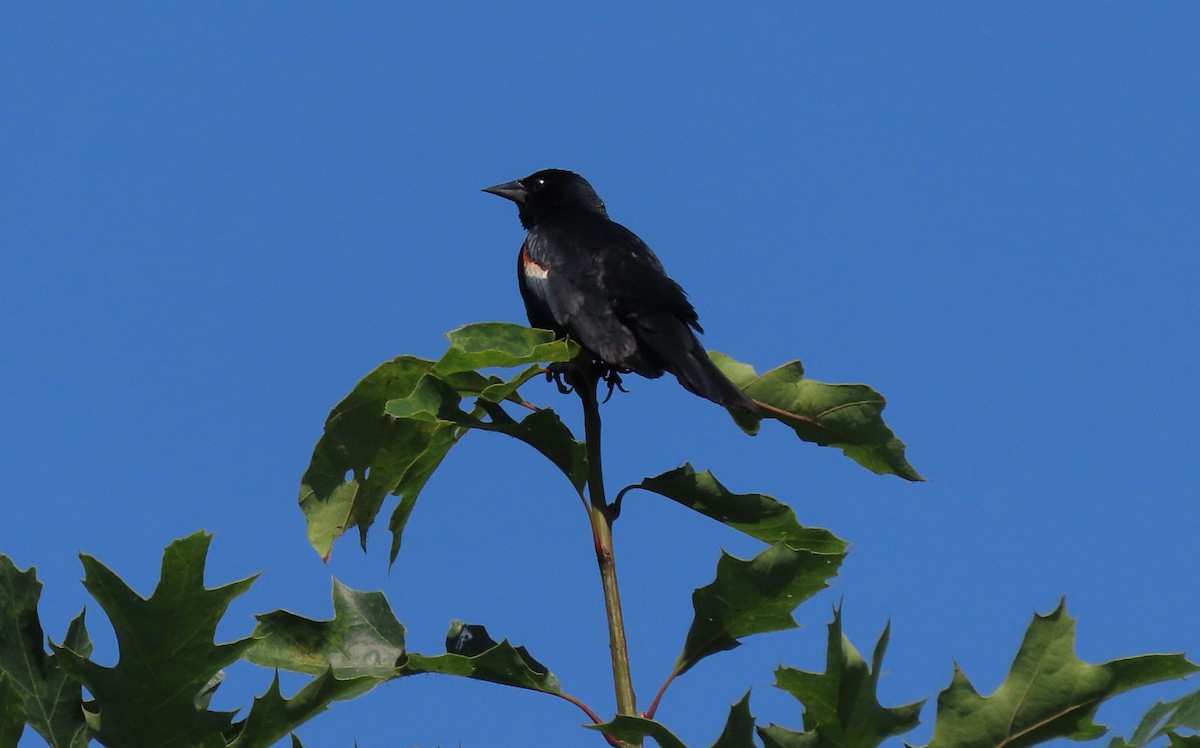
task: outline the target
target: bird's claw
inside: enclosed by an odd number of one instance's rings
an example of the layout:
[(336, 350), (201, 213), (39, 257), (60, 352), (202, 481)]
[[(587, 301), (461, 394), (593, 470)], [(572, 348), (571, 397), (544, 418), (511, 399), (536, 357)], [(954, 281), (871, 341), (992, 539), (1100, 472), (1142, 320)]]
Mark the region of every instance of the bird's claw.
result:
[(559, 363), (549, 364), (546, 370), (546, 380), (554, 382), (558, 391), (562, 394), (569, 394), (574, 392), (574, 388), (563, 379), (568, 370), (566, 364)]
[(602, 402), (606, 404), (612, 396), (615, 389), (627, 394), (629, 392), (622, 385), (622, 379), (619, 372), (616, 368), (608, 368), (605, 372), (602, 377), (607, 386), (607, 392), (606, 396)]

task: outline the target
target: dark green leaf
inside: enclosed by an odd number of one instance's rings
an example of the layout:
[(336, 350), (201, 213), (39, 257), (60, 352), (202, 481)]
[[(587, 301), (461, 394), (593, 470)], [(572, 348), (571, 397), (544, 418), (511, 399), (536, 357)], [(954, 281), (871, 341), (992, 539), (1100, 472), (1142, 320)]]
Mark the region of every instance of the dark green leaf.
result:
[(827, 664), (825, 673), (814, 673), (783, 667), (776, 669), (776, 686), (792, 695), (804, 705), (804, 733), (789, 733), (782, 728), (772, 727), (772, 738), (783, 745), (801, 745), (810, 748), (873, 748), (889, 737), (911, 731), (918, 723), (924, 700), (896, 708), (882, 708), (877, 699), (878, 680), (890, 630), (885, 628), (876, 646), (870, 668), (842, 631), (841, 612), (838, 608), (829, 627), (827, 647)]
[(661, 748), (687, 748), (685, 744), (681, 741), (659, 722), (641, 717), (618, 715), (608, 723), (584, 725), (590, 728), (623, 741), (639, 743), (646, 737), (653, 738)]
[(26, 715), (22, 693), (17, 688), (7, 672), (0, 671), (0, 746), (16, 746), (23, 732), (26, 721)]
[(579, 353), (578, 345), (569, 341), (556, 339), (554, 332), (508, 323), (495, 322), (471, 324), (446, 334), (451, 346), (436, 364), (436, 372), (441, 375), (490, 367), (509, 367), (540, 363), (569, 361)]
[(333, 597), (334, 619), (321, 621), (308, 619), (286, 611), (277, 611), (258, 616), (259, 623), (254, 634), (255, 642), (243, 657), (259, 665), (319, 676), (331, 671), (333, 676), (342, 680), (369, 676), (379, 682), (395, 676), (397, 663), (404, 655), (405, 628), (395, 617), (382, 592), (359, 592), (333, 580)]
[(905, 459), (904, 445), (885, 424), (881, 415), (886, 403), (882, 395), (863, 384), (828, 384), (804, 378), (802, 365), (796, 360), (757, 376), (752, 368), (721, 353), (709, 351), (710, 359), (749, 396), (763, 406), (763, 414), (757, 415), (731, 412), (740, 426), (749, 434), (757, 433), (763, 417), (775, 419), (793, 429), (802, 440), (824, 446), (837, 447), (860, 464), (878, 474), (892, 474), (914, 481), (924, 480)]
[(170, 544), (164, 552), (160, 581), (150, 599), (140, 598), (117, 576), (89, 555), (81, 556), (85, 570), (85, 587), (97, 599), (112, 623), (119, 647), (119, 661), (114, 668), (99, 666), (69, 644), (55, 648), (64, 668), (85, 685), (99, 710), (99, 740), (106, 745), (155, 748), (223, 745), (222, 732), (230, 726), (232, 713), (210, 711), (197, 705), (211, 689), (210, 684), (220, 669), (236, 660), (250, 643), (250, 639), (224, 644), (213, 644), (216, 627), (232, 599), (244, 592), (254, 579), (246, 579), (213, 589), (204, 588), (203, 577), (210, 536), (198, 533)]
[(1128, 740), (1115, 737), (1110, 743), (1110, 748), (1143, 748), (1162, 736), (1180, 738), (1189, 736), (1171, 735), (1181, 728), (1191, 731), (1200, 730), (1200, 690), (1169, 702), (1159, 702), (1147, 712)]
[(754, 741), (755, 729), (755, 721), (750, 711), (749, 702), (750, 693), (748, 690), (741, 700), (732, 706), (725, 726), (720, 737), (710, 748), (756, 748)]
[[(280, 693), (278, 674), (266, 693), (256, 698), (247, 718), (233, 727), (229, 733), (235, 737), (228, 743), (229, 748), (254, 748), (273, 745), (286, 736), (293, 729), (326, 710), (331, 702), (353, 698), (371, 689), (380, 682), (378, 678), (368, 676), (346, 679), (335, 678), (331, 670), (327, 670), (298, 691), (293, 697), (286, 699)], [(293, 745), (298, 745), (298, 739), (293, 735)]]
[[(18, 731), (27, 721), (53, 748), (77, 748), (89, 744), (82, 709), (82, 693), (79, 683), (64, 672), (59, 655), (46, 655), (44, 635), (36, 609), (42, 588), (32, 568), (21, 573), (7, 556), (0, 555), (0, 672), (6, 685), (2, 702), (5, 722), (11, 721), (16, 713), (12, 698), (14, 691), (18, 696), (17, 706), (23, 716)], [(64, 645), (73, 646), (87, 655), (92, 651), (81, 613), (69, 626)]]
[(1079, 660), (1075, 653), (1074, 619), (1067, 615), (1064, 603), (1048, 616), (1034, 616), (1008, 675), (991, 697), (981, 697), (961, 670), (956, 667), (951, 685), (939, 695), (936, 721), (930, 748), (977, 748), (1000, 746), (1018, 748), (1061, 737), (1077, 740), (1096, 739), (1106, 731), (1092, 719), (1101, 703), (1112, 696), (1143, 685), (1181, 678), (1200, 670), (1181, 655), (1150, 655), (1117, 660), (1101, 665), (1091, 665)]
[(782, 542), (797, 550), (802, 549), (825, 554), (843, 554), (847, 544), (825, 529), (804, 527), (799, 524), (793, 511), (789, 506), (769, 496), (761, 494), (736, 494), (729, 492), (708, 470), (698, 474), (689, 463), (681, 467), (654, 477), (645, 479), (636, 487), (657, 493), (753, 537), (768, 543)]
[(447, 654), (435, 656), (409, 654), (401, 669), (403, 675), (426, 673), (437, 673), (470, 678), (559, 695), (561, 690), (558, 680), (548, 669), (532, 657), (524, 647), (514, 647), (506, 640), (496, 643), (482, 626), (453, 621), (447, 635)]
[(520, 421), (513, 419), (500, 404), (481, 399), (475, 412), (468, 413), (460, 409), (460, 396), (444, 382), (431, 375), (422, 379), (409, 396), (387, 402), (386, 414), (398, 418), (439, 419), (439, 422), (452, 423), (459, 427), (502, 433), (518, 439), (537, 449), (565, 474), (577, 491), (581, 491), (586, 479), (586, 450), (583, 444), (575, 440), (571, 433), (552, 410), (536, 410)]
[(827, 586), (827, 580), (835, 576), (845, 554), (823, 554), (794, 549), (783, 543), (777, 543), (747, 562), (723, 552), (718, 563), (716, 581), (693, 592), (695, 615), (682, 652), (675, 663), (675, 674), (682, 674), (707, 655), (739, 646), (738, 639), (747, 635), (796, 628), (791, 613), (797, 606)]

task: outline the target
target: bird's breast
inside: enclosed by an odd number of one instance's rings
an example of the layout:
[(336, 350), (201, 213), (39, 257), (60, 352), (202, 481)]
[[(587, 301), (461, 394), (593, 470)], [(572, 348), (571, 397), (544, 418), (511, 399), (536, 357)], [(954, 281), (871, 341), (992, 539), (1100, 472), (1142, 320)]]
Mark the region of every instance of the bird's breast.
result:
[(536, 280), (546, 280), (548, 276), (548, 268), (540, 264), (531, 257), (528, 252), (528, 241), (522, 245), (519, 257), (519, 263), (522, 273), (528, 278)]

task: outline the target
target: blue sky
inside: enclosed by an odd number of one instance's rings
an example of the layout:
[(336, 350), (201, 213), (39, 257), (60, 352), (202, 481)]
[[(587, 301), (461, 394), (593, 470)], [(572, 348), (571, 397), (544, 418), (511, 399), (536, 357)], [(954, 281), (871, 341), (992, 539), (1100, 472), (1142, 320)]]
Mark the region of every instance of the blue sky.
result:
[[(869, 382), (889, 398), (886, 416), (928, 484), (871, 475), (837, 453), (798, 443), (780, 428), (748, 439), (715, 407), (666, 380), (636, 382), (605, 409), (608, 484), (620, 486), (691, 461), (736, 490), (770, 493), (853, 544), (836, 586), (797, 611), (800, 631), (763, 636), (698, 666), (674, 685), (658, 715), (689, 744), (709, 745), (731, 704), (749, 687), (758, 720), (799, 727), (798, 708), (768, 684), (778, 663), (821, 670), (830, 607), (842, 601), (847, 635), (866, 651), (889, 619), (893, 634), (880, 691), (885, 705), (937, 696), (957, 662), (986, 694), (1000, 683), (1033, 611), (1049, 612), (1065, 594), (1085, 661), (1180, 649), (1200, 658), (1196, 493), (1200, 198), (1200, 7), (1189, 3), (1035, 3), (761, 4), (733, 9), (623, 3), (584, 8), (548, 4), (7, 5), (0, 31), (0, 385), (7, 487), (0, 550), (44, 580), (43, 623), (55, 640), (87, 600), (76, 553), (95, 555), (148, 595), (165, 544), (202, 528), (211, 532), (210, 585), (264, 572), (221, 627), (227, 639), (248, 634), (254, 613), (283, 607), (315, 618), (329, 615), (330, 574), (359, 589), (385, 589), (415, 651), (437, 652), (450, 618), (476, 621), (528, 648), (598, 712), (612, 711), (601, 603), (587, 527), (566, 484), (522, 445), (487, 433), (468, 436), (425, 490), (390, 575), (382, 526), (365, 555), (347, 538), (324, 565), (305, 541), (296, 488), (327, 411), (373, 366), (398, 354), (439, 355), (445, 331), (479, 320), (524, 321), (513, 268), (522, 233), (512, 206), (478, 190), (552, 165), (584, 173), (618, 219), (650, 243), (699, 309), (708, 345), (763, 369), (799, 357), (816, 380)], [(299, 732), (309, 746), (598, 745), (570, 705), (536, 694), (430, 676), (398, 682), (333, 709)], [(710, 581), (719, 548), (748, 556), (755, 544), (649, 496), (632, 497), (615, 532), (638, 693), (647, 704), (677, 654), (691, 616), (690, 590)], [(1122, 732), (1157, 698), (1196, 689), (1195, 681), (1129, 695), (1100, 714)], [(214, 703), (232, 709), (266, 688), (270, 672), (236, 665)], [(576, 421), (573, 402), (534, 382), (527, 394)], [(103, 662), (117, 655), (95, 604), (88, 619)], [(932, 723), (932, 705), (909, 742), (924, 742)]]

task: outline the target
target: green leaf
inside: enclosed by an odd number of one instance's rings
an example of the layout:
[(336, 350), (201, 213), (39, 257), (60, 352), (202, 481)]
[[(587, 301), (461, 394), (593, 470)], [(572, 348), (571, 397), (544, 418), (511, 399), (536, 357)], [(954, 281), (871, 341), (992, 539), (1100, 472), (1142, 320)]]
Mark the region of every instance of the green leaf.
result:
[(596, 730), (622, 741), (640, 744), (643, 739), (647, 737), (653, 738), (661, 748), (687, 748), (684, 743), (659, 722), (641, 717), (619, 715), (607, 723), (584, 725), (588, 728)]
[(334, 579), (332, 592), (334, 615), (332, 620), (313, 620), (282, 610), (257, 616), (259, 622), (254, 633), (255, 640), (243, 658), (262, 666), (321, 676), (328, 672), (342, 680), (364, 677), (374, 678), (376, 683), (395, 677), (397, 664), (405, 654), (405, 628), (395, 617), (382, 592), (358, 592)]
[[(403, 531), (423, 488), (453, 446), (469, 428), (504, 433), (528, 443), (556, 464), (580, 492), (586, 479), (586, 452), (551, 410), (538, 410), (517, 422), (498, 405), (504, 400), (526, 405), (516, 392), (518, 387), (544, 371), (537, 361), (566, 361), (578, 354), (578, 345), (554, 339), (553, 333), (504, 323), (469, 325), (448, 335), (452, 346), (437, 363), (407, 355), (385, 363), (366, 376), (331, 412), (302, 481), (299, 500), (306, 519), (310, 543), (327, 560), (335, 540), (353, 527), (359, 528), (360, 542), (365, 549), (368, 532), (389, 493), (401, 497), (388, 522), (392, 537), (389, 561), (394, 561), (401, 546)], [(510, 380), (481, 374), (474, 368), (488, 366), (526, 366)], [(478, 398), (469, 413), (460, 405), (465, 395)]]
[(782, 542), (795, 549), (827, 554), (843, 554), (847, 544), (826, 530), (818, 528), (806, 528), (800, 525), (793, 510), (788, 505), (764, 494), (736, 494), (729, 492), (708, 470), (698, 474), (689, 463), (681, 467), (654, 477), (644, 479), (641, 483), (631, 487), (652, 491), (766, 543)]
[(566, 475), (578, 492), (586, 482), (586, 449), (583, 443), (577, 441), (555, 413), (548, 409), (534, 411), (518, 422), (514, 419), (498, 404), (480, 398), (475, 412), (467, 413), (459, 406), (460, 396), (444, 382), (432, 375), (421, 380), (409, 396), (387, 402), (385, 413), (396, 418), (437, 419), (442, 422), (455, 424), (459, 427), (501, 433), (514, 437), (532, 446), (546, 457)]
[(711, 748), (756, 748), (754, 741), (755, 729), (755, 720), (750, 711), (749, 702), (750, 693), (748, 690), (739, 702), (733, 705), (722, 733)]
[(752, 368), (721, 353), (710, 351), (709, 356), (722, 372), (764, 408), (760, 415), (730, 412), (738, 423), (749, 435), (757, 434), (763, 417), (777, 420), (794, 430), (801, 439), (818, 445), (835, 447), (860, 464), (878, 474), (893, 474), (912, 481), (924, 480), (905, 459), (904, 445), (884, 423), (881, 414), (887, 403), (882, 395), (863, 384), (828, 384), (804, 378), (801, 362), (794, 361), (757, 376)]
[(23, 732), (26, 721), (26, 715), (23, 696), (16, 686), (7, 672), (0, 671), (0, 746), (16, 746)]
[(121, 653), (116, 667), (109, 668), (94, 663), (69, 643), (54, 648), (66, 670), (82, 682), (95, 699), (99, 712), (98, 740), (106, 745), (157, 748), (223, 745), (222, 732), (230, 726), (232, 713), (210, 711), (196, 703), (211, 695), (212, 681), (222, 668), (236, 660), (250, 644), (249, 638), (226, 644), (213, 644), (216, 627), (232, 599), (243, 593), (253, 582), (253, 577), (213, 589), (204, 588), (203, 577), (210, 536), (198, 533), (170, 544), (164, 552), (160, 581), (150, 599), (139, 598), (120, 578), (89, 555), (81, 556), (85, 571), (85, 587), (95, 597), (111, 621)]
[[(10, 725), (18, 711), (23, 715), (16, 729), (18, 735), (27, 721), (53, 748), (81, 748), (89, 743), (82, 707), (82, 692), (79, 683), (67, 674), (58, 655), (46, 656), (45, 637), (36, 611), (42, 585), (38, 582), (33, 567), (21, 573), (7, 556), (0, 555), (0, 677), (4, 684), (0, 698), (4, 715), (0, 722)], [(64, 644), (90, 655), (91, 648), (81, 612), (69, 625)], [(18, 701), (12, 701), (16, 692)]]
[(403, 675), (434, 673), (459, 676), (558, 695), (562, 693), (558, 678), (529, 654), (525, 647), (514, 647), (506, 640), (496, 643), (482, 626), (453, 620), (446, 638), (447, 654), (435, 656), (410, 654), (401, 669)]
[(568, 362), (580, 352), (578, 344), (557, 338), (554, 332), (509, 323), (494, 322), (471, 324), (446, 334), (451, 346), (436, 364), (436, 373), (442, 375), (491, 367), (508, 367), (547, 362)]
[(1171, 740), (1193, 738), (1200, 740), (1194, 736), (1180, 736), (1176, 731), (1180, 729), (1200, 730), (1200, 690), (1169, 702), (1159, 702), (1146, 713), (1128, 740), (1116, 737), (1109, 743), (1109, 748), (1141, 748), (1164, 736)]
[[(410, 396), (432, 366), (432, 362), (412, 357), (402, 357), (382, 364), (360, 381), (327, 418), (324, 435), (317, 443), (308, 469), (302, 479), (299, 502), (306, 518), (310, 543), (327, 560), (334, 541), (352, 527), (359, 527), (360, 541), (365, 546), (367, 533), (389, 492), (407, 499), (409, 512), (418, 494), (462, 432), (456, 426), (431, 420), (389, 418), (384, 411), (389, 401)], [(406, 514), (392, 517), (393, 557), (398, 550)]]
[(1080, 661), (1075, 653), (1075, 620), (1066, 614), (1065, 602), (1048, 616), (1034, 616), (1007, 677), (990, 697), (981, 697), (957, 665), (950, 686), (939, 694), (936, 723), (929, 748), (977, 748), (1001, 746), (1017, 748), (1061, 737), (1076, 740), (1096, 739), (1107, 730), (1092, 720), (1099, 705), (1106, 699), (1139, 686), (1180, 678), (1200, 670), (1181, 655), (1152, 655), (1116, 660), (1097, 666)]
[(814, 673), (780, 666), (776, 671), (776, 686), (790, 694), (804, 705), (803, 734), (771, 726), (770, 737), (781, 745), (815, 748), (874, 748), (889, 737), (907, 732), (916, 727), (925, 700), (894, 708), (881, 707), (877, 699), (877, 687), (890, 627), (885, 628), (876, 646), (870, 668), (842, 631), (841, 611), (838, 607), (829, 626), (826, 672)]
[[(247, 718), (234, 726), (230, 733), (234, 737), (228, 744), (229, 748), (254, 748), (273, 745), (303, 723), (325, 711), (332, 702), (353, 698), (368, 691), (378, 684), (379, 679), (368, 676), (346, 679), (335, 678), (331, 669), (326, 671), (303, 687), (291, 699), (285, 699), (280, 692), (278, 673), (265, 694), (256, 698)], [(299, 740), (292, 735), (293, 745), (299, 744)]]
[(723, 552), (717, 567), (716, 580), (692, 593), (695, 615), (682, 652), (675, 663), (674, 674), (683, 674), (705, 656), (739, 646), (738, 639), (752, 634), (791, 629), (797, 626), (790, 613), (802, 602), (828, 586), (827, 581), (835, 575), (845, 554), (824, 554), (794, 549), (781, 542), (773, 545), (750, 560), (742, 560)]

